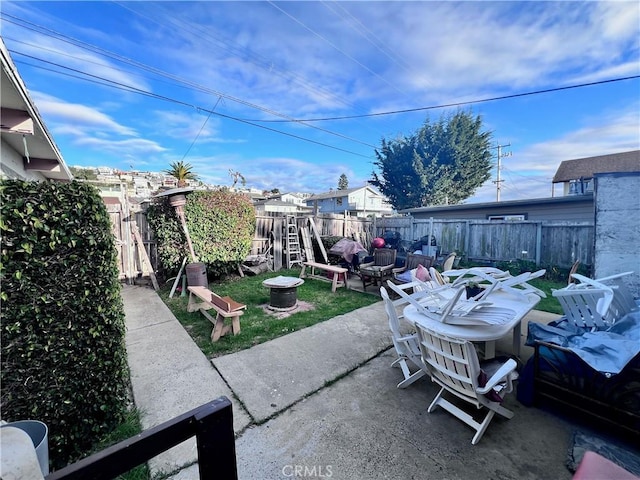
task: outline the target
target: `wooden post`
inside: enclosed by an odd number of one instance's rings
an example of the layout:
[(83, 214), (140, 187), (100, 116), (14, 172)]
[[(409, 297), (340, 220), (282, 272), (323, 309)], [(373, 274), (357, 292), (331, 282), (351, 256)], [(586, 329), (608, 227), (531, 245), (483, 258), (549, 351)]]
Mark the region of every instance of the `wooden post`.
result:
[(182, 275), (182, 272), (185, 266), (187, 258), (185, 257), (180, 268), (173, 285), (168, 298), (172, 298), (174, 294)]
[(160, 289), (154, 272), (153, 267), (148, 256), (138, 229), (136, 221), (132, 219), (131, 225), (135, 240), (137, 242), (138, 250), (139, 254), (144, 262), (146, 262), (149, 268), (149, 275), (151, 279), (153, 286), (156, 291)]

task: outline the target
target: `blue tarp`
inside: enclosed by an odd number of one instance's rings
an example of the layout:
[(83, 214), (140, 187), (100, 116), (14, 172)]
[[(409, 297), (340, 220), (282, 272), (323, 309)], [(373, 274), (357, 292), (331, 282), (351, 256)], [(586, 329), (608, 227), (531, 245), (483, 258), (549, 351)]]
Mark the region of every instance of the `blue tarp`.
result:
[(534, 322), (529, 322), (527, 340), (526, 345), (534, 346), (536, 340), (552, 343), (569, 349), (595, 370), (607, 374), (618, 374), (640, 351), (640, 311), (635, 311), (626, 315), (612, 326), (605, 330), (592, 332), (577, 327), (569, 323), (566, 319), (547, 325)]

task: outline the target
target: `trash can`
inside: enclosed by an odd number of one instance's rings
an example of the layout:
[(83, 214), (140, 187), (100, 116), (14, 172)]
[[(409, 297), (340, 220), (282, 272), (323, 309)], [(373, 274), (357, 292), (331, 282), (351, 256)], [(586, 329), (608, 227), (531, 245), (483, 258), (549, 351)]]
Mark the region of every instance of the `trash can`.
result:
[(202, 286), (208, 288), (208, 281), (206, 269), (206, 264), (199, 262), (187, 264), (186, 269), (187, 282), (189, 286)]
[(48, 439), (48, 428), (46, 424), (40, 421), (34, 420), (22, 420), (3, 424), (1, 428), (8, 427), (12, 427), (17, 428), (25, 432), (30, 438), (34, 446), (38, 462), (43, 476), (47, 476), (49, 473), (49, 462)]

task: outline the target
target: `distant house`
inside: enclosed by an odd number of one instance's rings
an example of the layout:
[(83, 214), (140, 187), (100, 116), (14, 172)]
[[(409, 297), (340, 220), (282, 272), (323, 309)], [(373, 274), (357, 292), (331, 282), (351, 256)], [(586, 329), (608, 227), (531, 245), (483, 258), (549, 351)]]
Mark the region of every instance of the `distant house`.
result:
[(593, 192), (584, 195), (576, 196), (554, 197), (523, 200), (451, 205), (430, 207), (421, 207), (403, 210), (399, 213), (408, 213), (419, 219), (431, 218), (438, 219), (462, 219), (475, 220), (518, 221), (524, 220), (533, 221), (559, 221), (594, 222), (594, 205)]
[(308, 196), (308, 193), (305, 197), (301, 194), (291, 193), (284, 193), (280, 194), (276, 194), (269, 197), (271, 199), (275, 199), (294, 204), (306, 208), (305, 200)]
[(561, 184), (562, 188), (562, 195), (577, 195), (593, 192), (594, 184), (594, 176), (599, 173), (640, 172), (640, 150), (636, 150), (626, 152), (562, 161), (553, 179), (553, 196), (555, 196), (555, 190), (556, 184)]
[(0, 38), (1, 73), (0, 84), (0, 143), (0, 177), (4, 178), (43, 181), (47, 180), (60, 181), (71, 181), (73, 177), (51, 135), (47, 129), (2, 39)]
[(314, 213), (331, 213), (348, 214), (352, 216), (365, 217), (372, 214), (379, 216), (392, 214), (394, 211), (387, 198), (372, 187), (368, 185), (363, 187), (348, 189), (336, 190), (312, 196), (306, 199), (306, 204), (314, 209)]
[(296, 204), (275, 199), (266, 199), (264, 200), (257, 200), (253, 202), (254, 208), (257, 214), (263, 213), (276, 212), (288, 214), (294, 214), (298, 213), (299, 208)]
[(465, 219), (507, 221), (527, 220), (532, 221), (569, 221), (593, 223), (595, 214), (593, 190), (594, 176), (601, 173), (640, 172), (640, 150), (564, 161), (560, 164), (552, 183), (563, 183), (563, 195), (535, 199), (426, 207), (421, 207), (403, 210), (399, 213), (410, 213), (416, 218), (455, 219)]

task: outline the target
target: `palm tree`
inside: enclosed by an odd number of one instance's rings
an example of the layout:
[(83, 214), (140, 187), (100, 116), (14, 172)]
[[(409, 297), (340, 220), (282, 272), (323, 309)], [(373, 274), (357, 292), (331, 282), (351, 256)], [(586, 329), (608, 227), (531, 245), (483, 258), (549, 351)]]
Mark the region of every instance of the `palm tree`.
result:
[(192, 167), (189, 163), (185, 163), (181, 160), (170, 164), (171, 168), (164, 170), (164, 173), (174, 177), (178, 180), (178, 187), (185, 187), (187, 184), (186, 180), (196, 180), (197, 176), (192, 171)]

